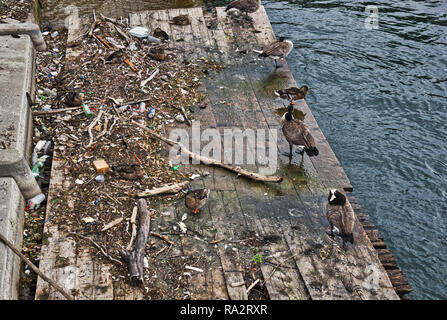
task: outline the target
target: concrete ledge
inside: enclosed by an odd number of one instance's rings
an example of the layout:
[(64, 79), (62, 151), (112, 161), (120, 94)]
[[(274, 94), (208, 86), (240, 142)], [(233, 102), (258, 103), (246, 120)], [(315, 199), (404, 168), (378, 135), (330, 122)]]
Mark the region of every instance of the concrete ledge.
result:
[[(4, 141), (11, 153), (29, 160), (32, 144), (32, 118), (26, 95), (34, 96), (33, 87), (35, 64), (35, 52), (29, 35), (20, 35), (18, 39), (8, 35), (0, 36), (0, 140)], [(21, 247), (23, 233), (24, 207), (25, 203), (17, 184), (13, 178), (0, 178), (0, 232), (9, 240), (17, 246)], [(19, 299), (20, 261), (18, 257), (2, 243), (0, 243), (0, 299)], [(2, 150), (2, 154), (6, 154), (8, 150)]]

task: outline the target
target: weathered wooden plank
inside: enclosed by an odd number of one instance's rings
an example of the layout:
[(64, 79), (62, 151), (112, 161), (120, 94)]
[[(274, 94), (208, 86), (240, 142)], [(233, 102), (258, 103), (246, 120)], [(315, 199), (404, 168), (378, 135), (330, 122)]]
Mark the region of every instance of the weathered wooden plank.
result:
[(264, 260), (268, 260), (269, 264), (262, 264), (261, 269), (270, 299), (277, 300), (296, 300), (309, 299), (308, 293), (299, 271), (294, 263), (293, 259), (289, 259), (292, 255), (283, 236), (281, 226), (275, 216), (267, 216), (264, 211), (270, 211), (270, 205), (267, 197), (259, 193), (255, 196), (247, 194), (238, 193), (238, 197), (246, 219), (247, 225), (256, 228), (256, 233), (261, 238), (266, 240), (258, 249), (266, 256)]
[[(67, 290), (72, 289), (72, 282), (67, 280), (63, 275), (68, 275), (60, 268), (68, 267), (72, 268), (75, 263), (75, 259), (76, 245), (72, 239), (67, 239), (59, 229), (58, 224), (54, 220), (64, 219), (60, 215), (67, 212), (67, 207), (73, 209), (72, 201), (66, 204), (61, 204), (58, 198), (58, 193), (67, 191), (71, 185), (71, 181), (65, 178), (64, 162), (58, 155), (57, 143), (56, 142), (54, 150), (50, 183), (50, 187), (48, 197), (46, 215), (45, 219), (47, 220), (53, 215), (57, 216), (53, 220), (49, 220), (44, 226), (43, 235), (43, 241), (39, 266), (41, 270), (44, 274), (58, 282), (62, 287), (68, 286)], [(53, 299), (57, 296), (63, 299), (65, 298), (57, 292), (39, 277), (37, 281), (35, 300), (41, 300)], [(70, 272), (70, 279), (74, 281), (72, 277)], [(62, 205), (64, 209), (59, 208)]]
[[(224, 193), (229, 191), (215, 191), (210, 193), (210, 196), (208, 202), (213, 223), (216, 229), (216, 239), (236, 239), (239, 227), (242, 217), (241, 212), (237, 212), (228, 210), (228, 203), (224, 203)], [(248, 298), (245, 285), (233, 287), (232, 284), (244, 282), (242, 265), (240, 261), (239, 252), (237, 248), (222, 242), (217, 244), (217, 248), (220, 258), (225, 278), (228, 295), (231, 300), (247, 300)], [(234, 193), (232, 191), (234, 198), (237, 198)]]

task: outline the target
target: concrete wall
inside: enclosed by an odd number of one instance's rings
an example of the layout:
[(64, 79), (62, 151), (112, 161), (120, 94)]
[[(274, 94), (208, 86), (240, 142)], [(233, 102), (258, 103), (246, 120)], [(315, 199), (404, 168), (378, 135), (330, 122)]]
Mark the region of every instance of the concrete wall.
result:
[[(32, 118), (26, 95), (27, 91), (33, 98), (34, 94), (34, 85), (35, 53), (29, 36), (21, 34), (19, 39), (11, 36), (0, 36), (0, 140), (5, 141), (9, 149), (16, 149), (28, 159), (30, 158), (32, 131)], [(13, 178), (0, 178), (0, 232), (18, 247), (21, 247), (23, 232), (24, 212), (25, 202)], [(19, 295), (20, 265), (20, 259), (0, 241), (0, 299), (18, 299)]]

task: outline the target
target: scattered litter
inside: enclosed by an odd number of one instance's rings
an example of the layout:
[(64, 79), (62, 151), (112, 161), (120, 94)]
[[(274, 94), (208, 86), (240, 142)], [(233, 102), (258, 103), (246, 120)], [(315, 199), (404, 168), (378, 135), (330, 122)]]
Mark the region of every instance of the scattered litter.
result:
[(185, 224), (186, 223), (180, 222), (178, 222), (178, 226), (179, 226), (182, 233), (186, 233), (187, 232), (187, 228)]
[(92, 223), (96, 221), (94, 218), (90, 217), (84, 217), (86, 218), (82, 218), (82, 222), (83, 221), (86, 223)]
[(42, 203), (46, 198), (44, 194), (39, 194), (28, 201), (28, 208), (33, 209), (34, 209)]
[(198, 268), (190, 266), (185, 266), (185, 270), (186, 269), (192, 270), (198, 272), (203, 272), (203, 269)]
[(152, 106), (149, 110), (148, 114), (148, 118), (151, 119), (154, 117), (155, 113), (155, 110)]
[(102, 175), (99, 175), (95, 177), (95, 181), (100, 182), (98, 183), (102, 183), (106, 180), (105, 179), (104, 175), (100, 174)]
[(192, 180), (196, 180), (194, 179), (201, 177), (200, 174), (194, 174), (190, 176), (191, 181)]
[(97, 160), (93, 161), (93, 164), (95, 168), (97, 173), (102, 174), (107, 172), (111, 169), (110, 168), (106, 161), (102, 159)]
[(149, 33), (149, 32), (148, 28), (142, 27), (136, 27), (129, 30), (129, 34), (140, 39), (142, 39), (148, 37)]

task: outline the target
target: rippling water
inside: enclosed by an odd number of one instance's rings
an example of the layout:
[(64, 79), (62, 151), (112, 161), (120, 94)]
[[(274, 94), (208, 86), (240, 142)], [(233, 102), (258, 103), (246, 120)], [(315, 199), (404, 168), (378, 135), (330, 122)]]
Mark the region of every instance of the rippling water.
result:
[[(311, 86), (307, 101), (334, 151), (345, 169), (354, 187), (356, 197), (373, 222), (379, 229), (415, 291), (408, 296), (414, 299), (447, 299), (447, 59), (447, 1), (263, 1), (276, 35), (284, 35), (294, 42), (295, 48), (287, 60), (298, 83)], [(365, 6), (373, 3), (379, 8), (379, 28), (371, 31), (365, 28)]]
[[(355, 195), (372, 222), (377, 226), (414, 290), (409, 297), (413, 299), (447, 299), (447, 90), (447, 1), (297, 1), (265, 1), (264, 5), (276, 34), (289, 37), (296, 47), (287, 59), (298, 84), (309, 84), (310, 90), (307, 101), (334, 151), (345, 169), (355, 189)], [(63, 8), (68, 4), (77, 4), (86, 12), (91, 12), (91, 8), (103, 8), (120, 13), (126, 11), (117, 4), (129, 3), (128, 9), (140, 5), (142, 10), (171, 7), (188, 7), (200, 5), (202, 1), (117, 1), (113, 8), (108, 1), (49, 1), (49, 17), (63, 17)], [(379, 28), (371, 31), (365, 28), (365, 6), (376, 4), (379, 10)], [(214, 5), (224, 5), (227, 1), (214, 1)]]

